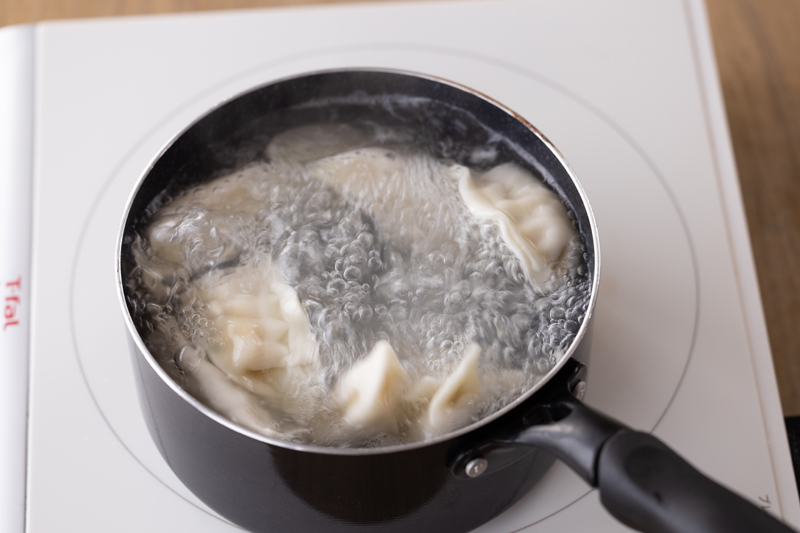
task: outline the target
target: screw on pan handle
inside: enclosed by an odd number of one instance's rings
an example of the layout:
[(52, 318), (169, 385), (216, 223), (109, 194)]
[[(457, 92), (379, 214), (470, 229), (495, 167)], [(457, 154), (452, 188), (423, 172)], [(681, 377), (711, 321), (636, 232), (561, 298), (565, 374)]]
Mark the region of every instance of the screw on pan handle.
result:
[(482, 457), (477, 457), (467, 462), (465, 469), (466, 475), (471, 478), (474, 478), (479, 476), (485, 472), (488, 466), (488, 460)]

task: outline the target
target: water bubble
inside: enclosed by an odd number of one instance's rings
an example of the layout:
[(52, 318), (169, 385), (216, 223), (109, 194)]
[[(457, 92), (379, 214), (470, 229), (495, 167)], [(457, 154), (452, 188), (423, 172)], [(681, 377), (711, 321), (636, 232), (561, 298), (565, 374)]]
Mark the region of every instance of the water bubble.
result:
[(344, 278), (353, 281), (360, 280), (362, 275), (361, 271), (358, 267), (354, 266), (349, 266), (344, 272)]
[(362, 253), (355, 253), (348, 256), (347, 261), (350, 265), (358, 265), (365, 264), (367, 260), (366, 255)]
[(361, 305), (355, 314), (354, 319), (359, 322), (364, 321), (368, 321), (373, 316), (373, 311), (371, 307), (367, 305)]
[(344, 280), (340, 279), (334, 279), (327, 284), (327, 292), (332, 295), (338, 294), (342, 292), (346, 289), (346, 284)]
[(307, 294), (311, 297), (320, 300), (325, 296), (326, 292), (319, 284), (315, 284), (307, 287)]
[(538, 371), (543, 374), (547, 373), (550, 369), (552, 365), (551, 364), (549, 358), (545, 357), (542, 357), (536, 360), (536, 366)]
[(371, 247), (374, 241), (374, 238), (372, 234), (368, 232), (362, 232), (357, 237), (359, 242), (366, 248)]

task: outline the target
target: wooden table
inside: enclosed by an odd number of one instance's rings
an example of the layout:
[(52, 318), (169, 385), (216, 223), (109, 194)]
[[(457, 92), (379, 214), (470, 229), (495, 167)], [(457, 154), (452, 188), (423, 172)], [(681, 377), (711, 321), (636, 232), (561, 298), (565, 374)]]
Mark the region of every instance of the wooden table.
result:
[[(800, 415), (800, 0), (706, 0), (708, 8), (729, 123), (741, 184), (784, 413), (788, 416)], [(0, 0), (0, 26), (53, 19), (144, 14), (337, 2), (342, 0), (114, 0)]]

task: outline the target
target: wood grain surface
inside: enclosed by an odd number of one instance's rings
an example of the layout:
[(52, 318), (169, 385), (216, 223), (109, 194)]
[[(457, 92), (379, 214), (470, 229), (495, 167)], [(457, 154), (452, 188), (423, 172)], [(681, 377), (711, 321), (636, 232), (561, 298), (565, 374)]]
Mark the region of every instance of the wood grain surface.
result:
[[(786, 416), (800, 415), (800, 28), (800, 0), (706, 0), (740, 180), (783, 408)], [(0, 26), (54, 19), (149, 14), (325, 3), (337, 3), (341, 0), (0, 0)]]
[(707, 0), (707, 4), (727, 113), (747, 217), (784, 414), (788, 416), (800, 415), (800, 0)]

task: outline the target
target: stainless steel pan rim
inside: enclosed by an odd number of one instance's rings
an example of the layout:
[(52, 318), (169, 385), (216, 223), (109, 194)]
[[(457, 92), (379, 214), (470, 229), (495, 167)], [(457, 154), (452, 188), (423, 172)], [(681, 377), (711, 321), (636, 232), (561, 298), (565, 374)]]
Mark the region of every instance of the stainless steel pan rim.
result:
[[(117, 294), (123, 313), (126, 326), (139, 351), (146, 356), (147, 362), (157, 374), (175, 393), (199, 412), (235, 432), (267, 444), (297, 451), (328, 455), (354, 456), (365, 455), (378, 455), (408, 451), (434, 445), (468, 433), (485, 425), (511, 411), (543, 387), (570, 359), (586, 334), (593, 314), (598, 292), (600, 273), (600, 246), (595, 218), (583, 188), (561, 152), (536, 128), (518, 114), (491, 98), (475, 90), (455, 82), (434, 76), (405, 70), (363, 67), (318, 70), (306, 72), (269, 81), (242, 91), (216, 104), (190, 123), (165, 144), (140, 175), (134, 188), (128, 199), (119, 229), (115, 251), (115, 263)], [(594, 252), (594, 262), (591, 274), (591, 292), (588, 307), (581, 325), (568, 349), (551, 369), (531, 388), (505, 407), (470, 425), (432, 439), (400, 445), (370, 448), (341, 448), (302, 444), (273, 438), (248, 429), (233, 422), (203, 404), (192, 396), (170, 377), (148, 350), (138, 332), (128, 311), (122, 279), (122, 249), (126, 224), (134, 201), (144, 181), (156, 163), (176, 141), (198, 122), (224, 105), (261, 88), (290, 80), (323, 74), (349, 73), (350, 72), (372, 72), (394, 74), (420, 78), (452, 87), (472, 94), (501, 110), (522, 124), (540, 139), (554, 155), (572, 180), (589, 221)]]

